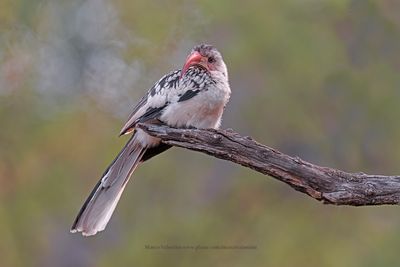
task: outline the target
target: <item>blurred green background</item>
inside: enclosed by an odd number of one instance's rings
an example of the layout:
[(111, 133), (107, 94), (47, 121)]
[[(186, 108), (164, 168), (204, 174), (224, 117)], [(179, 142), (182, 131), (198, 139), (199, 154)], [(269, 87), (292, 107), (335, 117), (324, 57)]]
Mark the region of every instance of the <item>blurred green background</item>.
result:
[[(361, 207), (363, 208), (325, 206), (277, 181), (242, 167), (197, 153), (175, 148), (140, 167), (132, 179), (106, 231), (90, 238), (69, 233), (69, 228), (81, 205), (100, 176), (127, 139), (116, 137), (136, 101), (165, 73), (182, 65), (186, 55), (194, 44), (205, 42), (213, 44), (222, 52), (230, 72), (232, 97), (224, 115), (223, 128), (232, 128), (278, 150), (318, 164), (355, 172), (400, 174), (400, 2), (391, 0), (362, 0), (208, 1), (78, 0), (65, 1), (25, 0), (1, 0), (0, 8), (0, 266), (335, 266), (400, 266), (400, 207)], [(145, 249), (146, 245), (210, 246), (251, 245), (257, 249), (239, 250), (224, 250)]]

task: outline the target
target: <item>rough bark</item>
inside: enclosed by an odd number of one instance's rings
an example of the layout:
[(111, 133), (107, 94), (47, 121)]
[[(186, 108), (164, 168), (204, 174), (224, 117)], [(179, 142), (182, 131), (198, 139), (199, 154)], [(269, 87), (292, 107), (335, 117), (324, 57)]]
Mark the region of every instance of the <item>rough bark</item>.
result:
[(296, 190), (304, 193), (315, 199), (327, 204), (358, 206), (370, 205), (399, 204), (400, 196), (400, 176), (369, 175), (362, 173), (350, 173), (327, 167), (321, 167), (305, 161), (297, 157), (292, 157), (257, 142), (250, 137), (244, 137), (230, 129), (226, 130), (177, 129), (164, 126), (159, 126), (148, 124), (140, 124), (137, 126), (153, 136), (160, 138), (163, 143), (200, 152), (250, 168), (256, 171), (274, 178), (287, 184)]

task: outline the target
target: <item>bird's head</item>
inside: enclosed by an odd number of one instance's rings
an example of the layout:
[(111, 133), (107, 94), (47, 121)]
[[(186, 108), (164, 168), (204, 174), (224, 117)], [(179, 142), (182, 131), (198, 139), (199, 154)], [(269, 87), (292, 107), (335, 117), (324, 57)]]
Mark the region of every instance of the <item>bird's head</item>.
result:
[(184, 76), (188, 69), (192, 66), (197, 66), (206, 70), (213, 76), (218, 75), (218, 76), (223, 75), (226, 79), (228, 78), (227, 69), (222, 57), (220, 53), (216, 48), (211, 45), (206, 44), (202, 44), (194, 47), (187, 58), (185, 63), (181, 71), (181, 77)]

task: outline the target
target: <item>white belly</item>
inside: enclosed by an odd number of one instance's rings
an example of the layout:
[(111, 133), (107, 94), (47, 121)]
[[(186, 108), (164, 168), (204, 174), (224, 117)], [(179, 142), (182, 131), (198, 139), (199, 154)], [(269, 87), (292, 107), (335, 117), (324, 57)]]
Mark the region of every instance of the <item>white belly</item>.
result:
[(168, 106), (161, 117), (161, 120), (171, 126), (176, 127), (214, 128), (218, 128), (220, 126), (222, 114), (226, 103), (229, 99), (229, 91), (217, 90), (214, 88), (210, 88), (209, 90), (200, 92), (197, 95), (190, 99), (185, 101), (173, 103)]

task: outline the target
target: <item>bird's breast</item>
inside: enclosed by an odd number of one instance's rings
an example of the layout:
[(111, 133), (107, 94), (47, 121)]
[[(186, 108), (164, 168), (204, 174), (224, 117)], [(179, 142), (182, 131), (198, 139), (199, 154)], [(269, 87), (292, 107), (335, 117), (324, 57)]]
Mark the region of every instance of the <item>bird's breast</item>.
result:
[(224, 108), (229, 99), (230, 93), (230, 89), (219, 86), (215, 86), (202, 90), (196, 95), (190, 99), (184, 101), (171, 103), (165, 110), (161, 117), (161, 120), (171, 126), (176, 127), (214, 128), (219, 128)]

